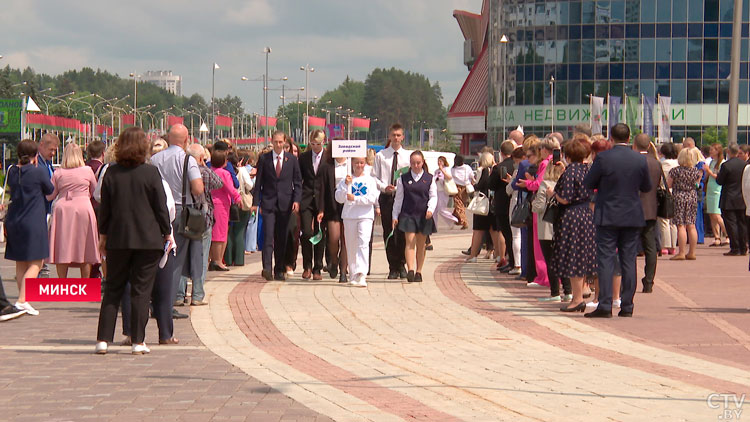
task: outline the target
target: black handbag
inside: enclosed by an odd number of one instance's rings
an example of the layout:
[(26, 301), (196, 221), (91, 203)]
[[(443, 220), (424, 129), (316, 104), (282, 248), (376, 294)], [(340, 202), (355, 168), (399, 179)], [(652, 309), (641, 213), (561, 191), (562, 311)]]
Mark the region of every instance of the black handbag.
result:
[(511, 226), (518, 228), (523, 228), (528, 226), (528, 222), (531, 217), (531, 208), (530, 201), (527, 199), (523, 200), (514, 207), (511, 218)]
[(661, 176), (662, 184), (657, 189), (656, 195), (657, 197), (657, 216), (664, 219), (671, 219), (674, 215), (674, 199), (671, 192), (669, 190), (663, 170)]
[(186, 154), (183, 170), (182, 203), (182, 210), (179, 219), (179, 223), (177, 233), (191, 240), (202, 240), (204, 234), (207, 228), (206, 217), (206, 211), (200, 205), (195, 203), (195, 198), (191, 195), (193, 202), (191, 205), (186, 203), (186, 195), (188, 180), (187, 169), (190, 156)]
[(230, 208), (229, 209), (229, 222), (239, 222), (240, 220), (240, 208), (238, 204), (231, 204)]
[(558, 217), (560, 213), (560, 207), (558, 202), (554, 196), (548, 202), (547, 200), (546, 208), (542, 218), (543, 221), (553, 224), (557, 222)]

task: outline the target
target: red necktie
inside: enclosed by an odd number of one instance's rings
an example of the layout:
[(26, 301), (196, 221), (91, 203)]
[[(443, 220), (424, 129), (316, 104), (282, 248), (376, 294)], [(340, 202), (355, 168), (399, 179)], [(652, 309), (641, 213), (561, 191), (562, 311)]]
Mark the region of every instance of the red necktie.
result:
[(282, 168), (281, 163), (281, 158), (280, 154), (277, 158), (277, 162), (275, 168), (277, 178), (280, 177), (281, 172)]

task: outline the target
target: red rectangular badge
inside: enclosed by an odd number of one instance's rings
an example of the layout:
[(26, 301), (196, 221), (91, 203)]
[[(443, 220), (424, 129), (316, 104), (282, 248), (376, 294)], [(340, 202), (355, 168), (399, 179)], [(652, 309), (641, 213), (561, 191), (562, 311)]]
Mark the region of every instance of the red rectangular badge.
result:
[(99, 302), (101, 299), (101, 279), (95, 278), (28, 278), (25, 285), (26, 291), (26, 300), (37, 302)]

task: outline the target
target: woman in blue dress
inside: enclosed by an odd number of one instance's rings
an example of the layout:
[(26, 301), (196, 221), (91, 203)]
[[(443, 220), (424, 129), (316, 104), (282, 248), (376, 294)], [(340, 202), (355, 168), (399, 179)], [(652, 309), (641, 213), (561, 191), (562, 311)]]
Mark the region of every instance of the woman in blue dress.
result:
[(49, 256), (49, 245), (47, 228), (45, 195), (51, 194), (54, 189), (46, 167), (37, 167), (36, 162), (38, 148), (34, 141), (26, 139), (17, 145), (18, 165), (10, 168), (6, 174), (7, 186), (10, 190), (10, 202), (5, 222), (7, 237), (5, 259), (16, 261), (16, 280), (18, 285), (19, 295), (16, 307), (24, 310), (31, 315), (40, 314), (25, 299), (25, 279), (37, 277), (44, 259)]

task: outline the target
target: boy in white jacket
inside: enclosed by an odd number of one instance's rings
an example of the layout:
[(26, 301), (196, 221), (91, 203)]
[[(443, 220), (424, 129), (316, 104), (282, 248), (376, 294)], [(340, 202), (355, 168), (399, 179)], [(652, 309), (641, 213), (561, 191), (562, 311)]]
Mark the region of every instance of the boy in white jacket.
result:
[(365, 158), (352, 158), (353, 176), (348, 176), (338, 184), (335, 193), (335, 198), (337, 202), (344, 204), (342, 214), (348, 261), (348, 268), (351, 286), (367, 287), (366, 276), (369, 266), (369, 244), (374, 218), (374, 206), (378, 203), (379, 191), (376, 179), (365, 173)]

